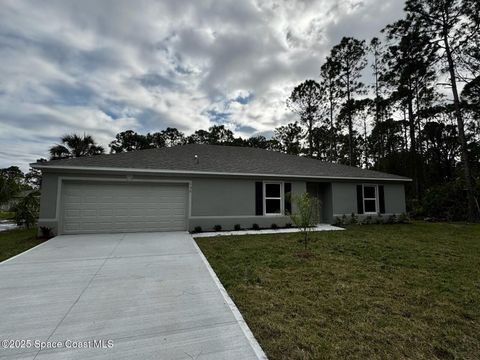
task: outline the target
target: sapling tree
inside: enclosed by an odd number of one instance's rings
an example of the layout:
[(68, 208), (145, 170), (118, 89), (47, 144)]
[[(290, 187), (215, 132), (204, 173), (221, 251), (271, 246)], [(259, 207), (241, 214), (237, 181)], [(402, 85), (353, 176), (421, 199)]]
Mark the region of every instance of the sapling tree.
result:
[(293, 196), (292, 195), (293, 211), (290, 215), (292, 221), (300, 230), (303, 237), (303, 241), (305, 250), (307, 250), (309, 239), (310, 233), (313, 229), (315, 225), (319, 222), (320, 218), (320, 202), (317, 198), (313, 196), (308, 193), (303, 193), (299, 195)]

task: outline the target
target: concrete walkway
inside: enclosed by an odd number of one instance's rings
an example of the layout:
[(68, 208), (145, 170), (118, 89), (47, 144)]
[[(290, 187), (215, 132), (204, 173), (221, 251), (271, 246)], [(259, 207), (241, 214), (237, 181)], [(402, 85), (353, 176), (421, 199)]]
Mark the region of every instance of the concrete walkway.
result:
[[(59, 236), (21, 255), (0, 264), (0, 339), (30, 340), (31, 344), (19, 349), (0, 349), (0, 359), (222, 359), (254, 359), (265, 358), (263, 353), (223, 288), (189, 234), (183, 232)], [(90, 341), (106, 340), (104, 348), (92, 348)], [(40, 341), (45, 346), (59, 342), (60, 348), (39, 350)], [(83, 345), (88, 348), (65, 348)]]
[[(298, 228), (279, 228), (277, 229), (248, 230), (228, 231), (211, 232), (207, 232), (192, 234), (192, 236), (196, 238), (205, 237), (223, 236), (238, 235), (257, 235), (268, 234), (291, 233), (296, 233), (302, 231)], [(316, 232), (323, 231), (327, 231), (346, 230), (342, 228), (328, 224), (319, 224), (310, 230)]]

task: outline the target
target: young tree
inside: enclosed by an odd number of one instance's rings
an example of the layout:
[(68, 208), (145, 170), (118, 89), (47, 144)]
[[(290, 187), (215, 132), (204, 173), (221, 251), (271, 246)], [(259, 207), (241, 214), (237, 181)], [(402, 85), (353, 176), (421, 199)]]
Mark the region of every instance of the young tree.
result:
[(322, 100), (321, 87), (315, 80), (307, 80), (295, 87), (287, 101), (287, 106), (293, 111), (299, 115), (301, 123), (307, 126), (307, 137), (309, 146), (308, 154), (311, 158), (313, 155), (313, 135), (312, 131), (316, 121), (318, 122), (319, 110)]
[(308, 246), (309, 238), (310, 231), (319, 223), (320, 219), (320, 201), (315, 197), (306, 192), (296, 196), (292, 196), (292, 202), (294, 206), (294, 211), (289, 215), (292, 221), (300, 230), (303, 236), (304, 249), (307, 250)]
[[(478, 2), (472, 2), (465, 0), (407, 0), (405, 8), (408, 19), (415, 23), (419, 30), (431, 38), (433, 43), (438, 44), (442, 49), (437, 53), (444, 62), (451, 89), (456, 120), (458, 129), (458, 136), (461, 148), (461, 155), (464, 172), (464, 178), (468, 201), (468, 220), (473, 221), (478, 220), (479, 216), (476, 206), (476, 202), (468, 151), (468, 146), (465, 131), (465, 127), (458, 87), (458, 69), (459, 60), (464, 54), (463, 50), (477, 34), (468, 30), (479, 28), (472, 25), (471, 10), (478, 10)], [(472, 5), (472, 9), (464, 5)]]
[(349, 154), (349, 164), (353, 165), (356, 163), (354, 155), (353, 132), (354, 134), (353, 123), (354, 109), (353, 104), (354, 96), (364, 91), (364, 85), (360, 80), (362, 71), (365, 67), (367, 63), (366, 58), (366, 50), (365, 41), (361, 41), (350, 37), (344, 37), (339, 44), (333, 47), (330, 57), (334, 68), (336, 72), (338, 94), (344, 99), (343, 107), (346, 114), (345, 118), (348, 126)]
[(61, 140), (61, 144), (56, 145), (51, 147), (50, 150), (51, 160), (67, 158), (71, 158), (87, 156), (99, 155), (104, 153), (104, 148), (101, 146), (96, 144), (92, 136), (84, 134), (85, 135), (81, 136), (74, 134), (69, 135), (65, 135)]

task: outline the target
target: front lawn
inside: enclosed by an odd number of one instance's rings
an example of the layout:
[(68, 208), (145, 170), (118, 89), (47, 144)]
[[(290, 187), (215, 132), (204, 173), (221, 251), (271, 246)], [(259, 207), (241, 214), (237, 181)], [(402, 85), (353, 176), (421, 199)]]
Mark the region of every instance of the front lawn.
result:
[(9, 258), (27, 250), (45, 241), (45, 239), (37, 239), (36, 235), (37, 233), (37, 229), (16, 229), (4, 231), (0, 232), (0, 261), (3, 261)]
[(313, 257), (302, 256), (302, 245), (298, 242), (300, 234), (285, 234), (199, 238), (197, 242), (270, 359), (402, 359), (475, 359), (480, 355), (480, 225), (428, 223), (416, 223), (407, 225), (383, 225), (351, 226), (345, 231), (315, 233), (310, 247)]
[(15, 216), (15, 212), (4, 211), (0, 211), (0, 220), (10, 220), (14, 218)]

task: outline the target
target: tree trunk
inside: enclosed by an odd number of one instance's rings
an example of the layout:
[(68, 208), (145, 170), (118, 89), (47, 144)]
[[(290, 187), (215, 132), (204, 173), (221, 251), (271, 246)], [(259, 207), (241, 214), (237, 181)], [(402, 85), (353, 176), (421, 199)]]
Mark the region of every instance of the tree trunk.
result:
[(332, 84), (329, 84), (330, 89), (329, 90), (329, 96), (330, 102), (329, 106), (330, 124), (330, 148), (329, 161), (333, 161), (334, 155), (335, 134), (334, 133), (334, 121), (333, 117), (334, 108), (332, 90)]
[(350, 78), (348, 72), (347, 74), (347, 111), (348, 131), (349, 153), (349, 165), (352, 166), (354, 165), (353, 144), (353, 131), (352, 112), (351, 105), (350, 82)]
[(461, 156), (463, 164), (468, 206), (468, 220), (472, 222), (478, 220), (478, 214), (476, 214), (476, 204), (472, 179), (468, 155), (467, 144), (465, 134), (464, 124), (458, 92), (455, 71), (455, 66), (452, 55), (448, 38), (448, 30), (444, 27), (443, 35), (443, 39), (446, 53), (451, 84), (454, 104), (455, 116), (457, 120), (458, 132), (458, 137), (461, 149)]
[(312, 115), (309, 115), (308, 122), (308, 134), (309, 152), (309, 156), (312, 157), (313, 157), (313, 138), (312, 134), (313, 124), (313, 120)]
[(408, 103), (409, 130), (410, 140), (410, 154), (412, 163), (413, 171), (413, 183), (415, 198), (418, 199), (419, 197), (419, 191), (418, 170), (417, 157), (416, 150), (417, 152), (415, 129), (415, 121), (413, 109), (413, 98), (410, 86), (409, 88), (409, 92), (407, 101)]

